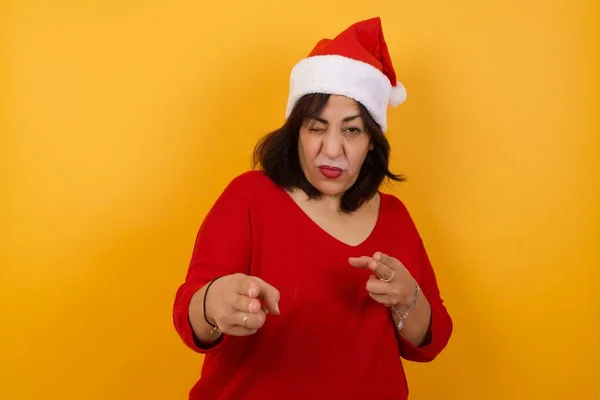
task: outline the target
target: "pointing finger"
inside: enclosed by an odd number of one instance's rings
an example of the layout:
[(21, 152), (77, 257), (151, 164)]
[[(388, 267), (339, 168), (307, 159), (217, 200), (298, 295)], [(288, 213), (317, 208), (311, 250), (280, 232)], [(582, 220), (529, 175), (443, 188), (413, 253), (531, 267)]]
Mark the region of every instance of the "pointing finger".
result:
[(276, 288), (259, 278), (253, 277), (258, 286), (259, 292), (258, 297), (262, 298), (268, 311), (276, 315), (280, 314), (279, 306), (280, 294)]
[(370, 257), (363, 256), (361, 257), (353, 257), (349, 258), (349, 263), (353, 266), (359, 268), (367, 268), (374, 272), (379, 279), (386, 280), (391, 279), (393, 272), (388, 266), (384, 264), (380, 261), (377, 261)]

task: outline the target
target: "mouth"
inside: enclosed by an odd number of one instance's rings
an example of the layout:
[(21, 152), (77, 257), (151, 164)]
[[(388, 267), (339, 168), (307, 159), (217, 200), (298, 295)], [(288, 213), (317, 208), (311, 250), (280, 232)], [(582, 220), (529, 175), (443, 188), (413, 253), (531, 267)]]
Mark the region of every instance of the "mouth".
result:
[(338, 178), (343, 174), (343, 170), (340, 168), (331, 166), (323, 165), (319, 167), (319, 172), (325, 177), (330, 179), (334, 179)]

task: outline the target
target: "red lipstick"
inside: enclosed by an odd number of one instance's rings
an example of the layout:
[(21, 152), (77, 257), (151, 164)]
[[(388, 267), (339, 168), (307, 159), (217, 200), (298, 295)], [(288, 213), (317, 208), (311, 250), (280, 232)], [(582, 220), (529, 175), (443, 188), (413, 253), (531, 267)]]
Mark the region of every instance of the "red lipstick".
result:
[(342, 175), (343, 171), (343, 170), (337, 167), (327, 166), (328, 165), (323, 165), (318, 167), (321, 174), (325, 176), (327, 178), (334, 179), (338, 178)]

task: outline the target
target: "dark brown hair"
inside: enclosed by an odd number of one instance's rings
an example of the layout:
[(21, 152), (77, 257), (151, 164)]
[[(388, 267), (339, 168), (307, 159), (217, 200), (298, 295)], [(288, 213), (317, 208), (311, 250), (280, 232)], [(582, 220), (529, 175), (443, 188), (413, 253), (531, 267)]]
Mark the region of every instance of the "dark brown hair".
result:
[[(282, 127), (266, 135), (258, 141), (254, 149), (253, 160), (254, 169), (259, 165), (267, 176), (279, 186), (288, 190), (298, 188), (302, 190), (311, 198), (318, 198), (321, 193), (308, 182), (301, 168), (298, 151), (298, 142), (300, 129), (307, 118), (318, 117), (331, 95), (325, 94), (308, 94), (299, 99), (287, 120)], [(400, 182), (405, 180), (404, 176), (393, 174), (389, 169), (390, 146), (380, 127), (374, 120), (362, 104), (357, 103), (360, 110), (360, 114), (374, 149), (368, 152), (355, 183), (343, 194), (341, 201), (341, 210), (346, 213), (354, 212), (366, 201), (374, 196), (385, 178)]]

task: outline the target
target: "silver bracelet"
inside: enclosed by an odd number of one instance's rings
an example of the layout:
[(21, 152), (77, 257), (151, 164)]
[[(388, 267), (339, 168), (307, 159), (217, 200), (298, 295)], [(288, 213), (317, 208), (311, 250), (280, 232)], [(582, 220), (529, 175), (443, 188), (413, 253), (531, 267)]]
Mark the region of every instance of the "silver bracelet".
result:
[(403, 329), (404, 325), (403, 321), (409, 314), (418, 301), (419, 298), (420, 288), (417, 282), (415, 282), (415, 290), (414, 299), (412, 303), (404, 313), (402, 315), (395, 307), (391, 307), (394, 313), (399, 317), (399, 321), (397, 327), (398, 331), (399, 330)]

